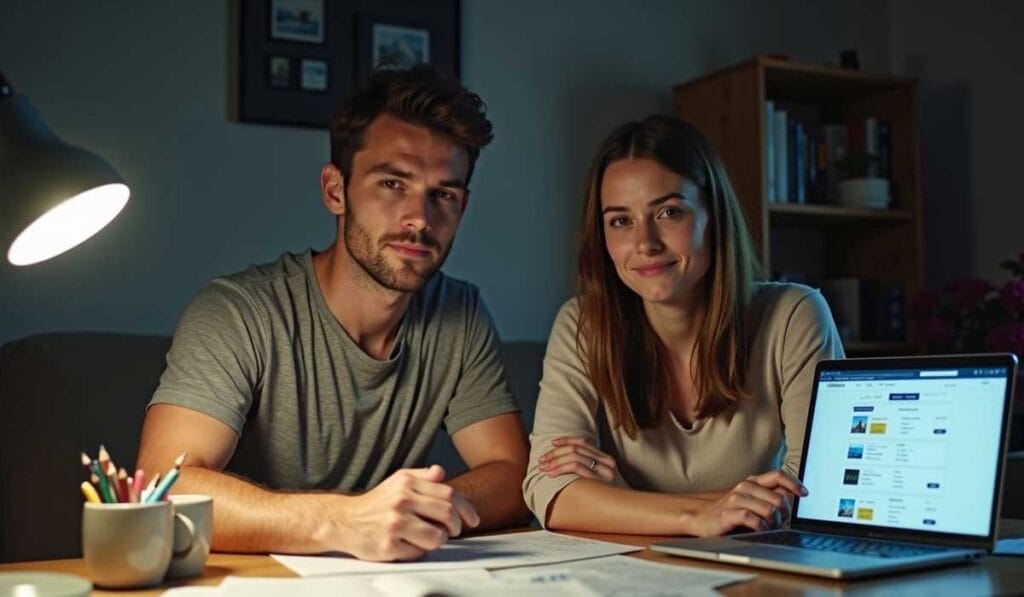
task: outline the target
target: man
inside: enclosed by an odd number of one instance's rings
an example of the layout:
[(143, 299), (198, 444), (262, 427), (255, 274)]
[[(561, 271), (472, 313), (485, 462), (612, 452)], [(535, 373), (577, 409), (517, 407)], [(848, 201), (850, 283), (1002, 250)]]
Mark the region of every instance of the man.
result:
[[(179, 452), (189, 453), (174, 492), (211, 494), (215, 504), (214, 548), (223, 551), (307, 553), (342, 551), (367, 560), (414, 560), (470, 527), (493, 528), (523, 522), (528, 515), (520, 491), (529, 448), (499, 360), (497, 333), (475, 287), (439, 273), (469, 200), (468, 185), (479, 150), (491, 140), (491, 126), (479, 97), (427, 67), (375, 71), (365, 90), (343, 101), (331, 122), (331, 161), (321, 172), (322, 196), (328, 210), (338, 217), (335, 244), (321, 253), (285, 254), (276, 262), (214, 280), (193, 299), (178, 325), (162, 379), (149, 407), (142, 431), (139, 464), (151, 475), (167, 469)], [(421, 468), (433, 438), (443, 423), (470, 471), (448, 480), (440, 466)]]

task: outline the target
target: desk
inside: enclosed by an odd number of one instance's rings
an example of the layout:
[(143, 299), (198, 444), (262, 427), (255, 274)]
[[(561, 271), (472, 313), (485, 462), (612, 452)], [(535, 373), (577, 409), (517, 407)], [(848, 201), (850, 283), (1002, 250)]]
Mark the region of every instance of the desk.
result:
[[(674, 557), (646, 549), (631, 555), (647, 560), (699, 568), (746, 572), (758, 575), (752, 581), (725, 587), (720, 591), (728, 596), (870, 595), (916, 594), (923, 595), (957, 595), (1020, 594), (1024, 589), (1024, 558), (992, 556), (973, 563), (942, 568), (910, 574), (896, 575), (854, 582), (843, 582), (791, 574), (738, 567)], [(292, 577), (296, 575), (269, 556), (215, 553), (210, 556), (202, 577), (169, 582), (157, 588), (137, 591), (110, 591), (94, 590), (93, 596), (154, 596), (171, 587), (193, 585), (218, 585), (225, 576)], [(83, 559), (68, 559), (4, 564), (0, 564), (0, 571), (43, 571), (67, 573), (89, 578)], [(576, 536), (639, 546), (645, 546), (665, 539), (661, 537), (588, 533), (570, 533)], [(1004, 521), (1002, 536), (1024, 536), (1024, 521)]]

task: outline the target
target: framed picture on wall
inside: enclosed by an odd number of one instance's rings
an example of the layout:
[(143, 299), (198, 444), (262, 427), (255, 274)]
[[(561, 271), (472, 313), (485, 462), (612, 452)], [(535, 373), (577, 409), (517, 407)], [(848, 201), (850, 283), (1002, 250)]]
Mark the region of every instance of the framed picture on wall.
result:
[(291, 59), (285, 56), (269, 55), (267, 63), (267, 82), (270, 87), (277, 88), (287, 88), (291, 86)]
[(229, 117), (236, 121), (319, 128), (326, 128), (338, 99), (349, 94), (369, 74), (373, 65), (384, 62), (401, 65), (429, 63), (454, 76), (459, 77), (459, 0), (234, 0), (229, 2), (231, 37), (237, 50), (230, 53)]
[(271, 0), (269, 19), (270, 19), (270, 37), (279, 40), (285, 40), (309, 43), (322, 43), (324, 39), (324, 0)]
[(429, 3), (423, 2), (418, 11), (394, 9), (386, 10), (379, 8), (358, 13), (356, 29), (356, 62), (355, 73), (357, 82), (364, 80), (375, 65), (385, 64), (400, 67), (428, 63), (457, 78), (459, 74), (459, 27), (457, 3)]
[(302, 90), (324, 92), (328, 90), (328, 62), (324, 60), (314, 59), (304, 59), (301, 61), (299, 86)]
[(374, 22), (371, 26), (371, 64), (375, 66), (383, 62), (413, 65), (426, 63), (430, 63), (430, 33), (427, 29), (404, 27)]

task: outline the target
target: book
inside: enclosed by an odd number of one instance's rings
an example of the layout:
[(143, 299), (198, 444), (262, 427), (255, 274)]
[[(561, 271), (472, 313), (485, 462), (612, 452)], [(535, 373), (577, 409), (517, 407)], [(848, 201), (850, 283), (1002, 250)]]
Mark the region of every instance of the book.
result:
[(829, 195), (828, 188), (828, 164), (827, 149), (825, 141), (825, 131), (823, 126), (817, 126), (812, 131), (812, 163), (809, 171), (812, 178), (812, 201), (816, 203), (827, 203)]
[(877, 340), (886, 341), (903, 342), (906, 338), (905, 295), (901, 288), (890, 287), (881, 290), (877, 298), (878, 319), (875, 325), (875, 332)]
[(851, 277), (844, 277), (824, 281), (821, 290), (829, 304), (837, 327), (844, 342), (855, 341), (890, 341), (895, 342), (904, 341), (906, 337), (905, 296), (901, 288), (875, 279), (863, 279)]
[(794, 122), (793, 131), (793, 139), (794, 143), (792, 156), (793, 158), (793, 163), (791, 168), (792, 176), (790, 183), (795, 192), (791, 190), (791, 194), (797, 204), (806, 204), (806, 187), (807, 137), (805, 128), (803, 124), (799, 122)]
[(869, 160), (867, 167), (867, 177), (879, 177), (880, 171), (878, 160), (879, 156), (877, 124), (878, 120), (871, 117), (863, 118), (864, 151)]
[(865, 137), (864, 122), (864, 118), (849, 118), (846, 122), (846, 139), (847, 155), (854, 154), (867, 154), (867, 147)]
[(847, 157), (847, 130), (844, 125), (826, 124), (823, 129), (826, 175), (825, 187), (826, 203), (838, 203), (838, 182), (842, 174), (836, 165)]
[(775, 140), (775, 169), (776, 201), (782, 203), (789, 202), (788, 169), (788, 118), (785, 110), (775, 110), (775, 126), (773, 131)]
[(824, 281), (821, 287), (821, 291), (830, 307), (836, 327), (843, 342), (860, 341), (862, 337), (861, 318), (861, 279), (853, 277), (843, 277)]
[(892, 179), (892, 126), (890, 122), (881, 120), (877, 124), (877, 144), (879, 171), (879, 176), (883, 178)]
[(775, 119), (775, 109), (773, 100), (765, 101), (764, 118), (765, 125), (764, 136), (765, 174), (765, 187), (766, 197), (769, 202), (773, 202), (777, 201), (776, 193), (777, 189), (775, 179), (776, 172), (775, 165), (775, 141), (774, 137)]

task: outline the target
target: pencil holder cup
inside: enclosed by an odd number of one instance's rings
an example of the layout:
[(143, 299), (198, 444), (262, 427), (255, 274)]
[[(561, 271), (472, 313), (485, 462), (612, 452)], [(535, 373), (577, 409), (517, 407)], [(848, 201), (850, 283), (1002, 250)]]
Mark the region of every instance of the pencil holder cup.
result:
[[(163, 501), (154, 503), (83, 504), (82, 539), (83, 555), (93, 581), (97, 586), (108, 588), (125, 588), (154, 586), (162, 582), (171, 561), (174, 544), (174, 529), (175, 515), (170, 502)], [(189, 534), (193, 526), (189, 520), (185, 527)]]
[(213, 501), (210, 496), (195, 494), (177, 494), (168, 496), (175, 513), (173, 540), (173, 554), (166, 578), (178, 578), (200, 575), (203, 570), (211, 549), (213, 534)]

